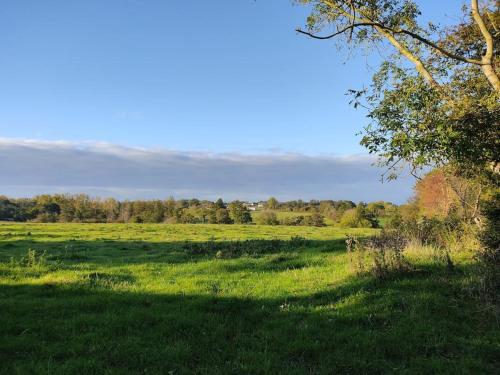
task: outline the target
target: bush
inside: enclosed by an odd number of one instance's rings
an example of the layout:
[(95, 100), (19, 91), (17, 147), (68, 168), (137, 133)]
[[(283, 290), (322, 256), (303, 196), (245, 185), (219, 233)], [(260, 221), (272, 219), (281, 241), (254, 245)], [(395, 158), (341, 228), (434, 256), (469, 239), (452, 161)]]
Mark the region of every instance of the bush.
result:
[(364, 241), (348, 235), (346, 241), (347, 249), (350, 256), (350, 265), (355, 269), (358, 274), (363, 274), (367, 270), (378, 279), (383, 279), (396, 272), (404, 272), (411, 269), (409, 262), (406, 260), (403, 253), (409, 241), (399, 231), (382, 231), (379, 235), (371, 237)]
[(296, 216), (292, 216), (283, 218), (280, 222), (281, 225), (292, 226), (300, 226), (304, 225), (304, 217), (303, 215), (300, 215)]
[(324, 218), (325, 217), (318, 213), (313, 213), (312, 215), (308, 217), (308, 221), (306, 225), (314, 226), (317, 227), (321, 227), (326, 226), (324, 219)]
[(263, 225), (278, 225), (279, 223), (276, 213), (274, 211), (266, 210), (267, 211), (262, 211), (258, 217), (257, 218), (257, 223)]
[(314, 214), (305, 216), (301, 215), (296, 216), (286, 217), (280, 221), (280, 225), (297, 226), (314, 226), (319, 227), (326, 226), (325, 221), (324, 223), (324, 218), (321, 214), (317, 213), (312, 213)]
[(344, 228), (363, 228), (372, 227), (370, 221), (365, 218), (359, 216), (359, 211), (356, 209), (349, 209), (345, 211), (340, 220), (339, 225)]
[(378, 278), (384, 278), (394, 272), (403, 272), (408, 270), (411, 268), (409, 263), (405, 258), (403, 253), (408, 243), (408, 239), (403, 236), (399, 231), (383, 231), (380, 235), (371, 237), (366, 244), (368, 251), (372, 254), (373, 262), (372, 273)]

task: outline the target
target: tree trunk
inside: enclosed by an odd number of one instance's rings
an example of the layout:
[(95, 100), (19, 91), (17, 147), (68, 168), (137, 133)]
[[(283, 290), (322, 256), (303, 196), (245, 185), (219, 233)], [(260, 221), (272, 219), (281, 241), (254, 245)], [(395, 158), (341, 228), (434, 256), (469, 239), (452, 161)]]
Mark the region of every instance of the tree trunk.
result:
[(481, 66), (481, 68), (484, 74), (490, 83), (497, 93), (500, 93), (500, 81), (491, 63), (486, 62), (485, 60), (485, 64)]
[(473, 18), (480, 30), (486, 43), (486, 50), (485, 54), (482, 58), (483, 65), (481, 67), (483, 72), (490, 83), (496, 92), (500, 94), (500, 81), (498, 76), (493, 67), (494, 55), (494, 40), (492, 35), (488, 29), (480, 13), (479, 9), (478, 0), (471, 0), (471, 10)]

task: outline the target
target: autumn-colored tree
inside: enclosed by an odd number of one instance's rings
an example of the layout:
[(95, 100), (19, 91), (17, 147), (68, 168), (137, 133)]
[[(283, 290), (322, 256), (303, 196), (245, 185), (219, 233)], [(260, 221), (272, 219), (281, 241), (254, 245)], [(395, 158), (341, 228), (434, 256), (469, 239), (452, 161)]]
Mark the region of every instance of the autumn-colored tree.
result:
[(440, 169), (436, 169), (425, 176), (422, 180), (418, 181), (415, 187), (415, 190), (417, 198), (417, 205), (424, 216), (431, 217), (446, 217), (454, 203), (456, 203), (456, 198), (447, 181), (443, 171)]
[(415, 188), (416, 196), (416, 203), (422, 216), (445, 218), (452, 211), (464, 220), (479, 223), (481, 219), (479, 211), (480, 205), (480, 199), (484, 189), (483, 185), (478, 179), (470, 179), (464, 178), (450, 168), (440, 168), (432, 171), (419, 181), (417, 183)]

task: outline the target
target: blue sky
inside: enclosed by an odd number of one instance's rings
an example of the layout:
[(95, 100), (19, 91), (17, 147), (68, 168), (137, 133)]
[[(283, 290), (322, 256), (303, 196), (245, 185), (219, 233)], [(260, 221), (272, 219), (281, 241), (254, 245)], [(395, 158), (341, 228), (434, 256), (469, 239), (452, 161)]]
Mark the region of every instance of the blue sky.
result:
[[(367, 59), (360, 54), (350, 60), (347, 51), (338, 51), (332, 43), (311, 40), (297, 34), (295, 28), (304, 24), (308, 10), (287, 0), (245, 0), (193, 1), (133, 0), (38, 1), (6, 0), (0, 9), (0, 104), (0, 137), (7, 139), (27, 139), (43, 141), (104, 142), (121, 146), (196, 152), (253, 154), (296, 153), (307, 155), (348, 155), (364, 153), (356, 134), (366, 123), (362, 113), (350, 107), (345, 92), (350, 88), (359, 88), (368, 83), (371, 73), (367, 63), (374, 63), (376, 58)], [(421, 1), (427, 17), (447, 22), (446, 13), (458, 13), (460, 3), (451, 0), (439, 1)]]

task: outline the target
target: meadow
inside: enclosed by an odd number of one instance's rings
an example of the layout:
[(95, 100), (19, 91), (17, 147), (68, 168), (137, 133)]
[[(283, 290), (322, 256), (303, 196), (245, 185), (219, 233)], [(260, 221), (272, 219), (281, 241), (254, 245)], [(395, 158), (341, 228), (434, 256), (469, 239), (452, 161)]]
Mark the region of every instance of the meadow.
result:
[(0, 223), (0, 371), (7, 374), (42, 373), (54, 374), (155, 373), (178, 374), (274, 373), (293, 374), (316, 373), (495, 373), (500, 367), (500, 330), (490, 311), (467, 294), (471, 281), (470, 270), (474, 266), (473, 253), (452, 254), (455, 264), (453, 271), (434, 261), (432, 254), (408, 254), (415, 266), (413, 271), (378, 280), (369, 275), (359, 276), (351, 266), (344, 242), (346, 233), (362, 237), (377, 233), (372, 229), (354, 229), (245, 225), (74, 224)]

